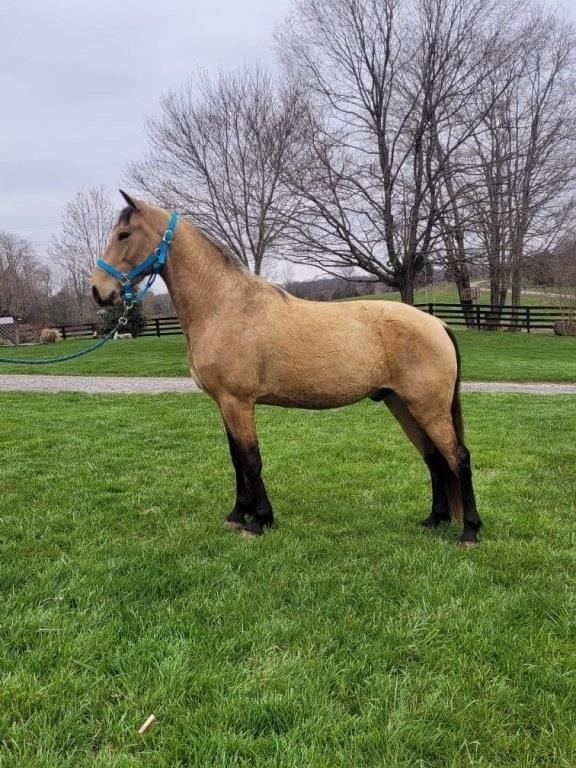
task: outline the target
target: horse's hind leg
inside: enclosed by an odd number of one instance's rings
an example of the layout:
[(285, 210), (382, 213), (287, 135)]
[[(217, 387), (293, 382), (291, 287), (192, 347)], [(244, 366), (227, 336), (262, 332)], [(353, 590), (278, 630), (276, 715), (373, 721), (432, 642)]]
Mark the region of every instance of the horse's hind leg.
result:
[(245, 403), (232, 398), (226, 398), (219, 401), (219, 406), (226, 428), (232, 461), (236, 472), (236, 504), (226, 520), (230, 528), (242, 528), (255, 535), (260, 535), (273, 524), (273, 513), (261, 475), (262, 464), (256, 432), (253, 403)]
[(433, 499), (431, 513), (420, 523), (425, 527), (431, 529), (438, 527), (443, 522), (450, 522), (451, 518), (448, 499), (446, 478), (450, 471), (446, 461), (442, 455), (432, 443), (431, 449), (424, 457), (430, 473)]
[(405, 433), (421, 454), (429, 469), (432, 489), (432, 508), (430, 514), (422, 521), (422, 525), (428, 528), (436, 528), (440, 523), (451, 520), (446, 485), (446, 475), (450, 470), (444, 458), (422, 428), (411, 414), (402, 400), (395, 393), (391, 392), (383, 398), (385, 403), (402, 427)]
[(430, 408), (430, 402), (427, 408), (414, 411), (415, 405), (411, 404), (411, 411), (445, 461), (450, 471), (445, 477), (452, 517), (462, 520), (464, 528), (459, 542), (465, 546), (472, 546), (478, 542), (477, 534), (483, 525), (477, 511), (473, 487), (470, 454), (455, 426), (450, 407), (443, 412)]

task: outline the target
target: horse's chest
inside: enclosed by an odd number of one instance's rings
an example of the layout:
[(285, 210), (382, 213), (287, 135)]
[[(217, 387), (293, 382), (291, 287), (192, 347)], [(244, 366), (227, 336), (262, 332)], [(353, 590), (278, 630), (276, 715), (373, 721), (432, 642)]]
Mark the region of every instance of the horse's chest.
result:
[(186, 333), (186, 338), (188, 350), (188, 361), (189, 369), (191, 377), (195, 383), (201, 390), (205, 389), (201, 378), (198, 372), (198, 366), (190, 347), (190, 340), (188, 334)]

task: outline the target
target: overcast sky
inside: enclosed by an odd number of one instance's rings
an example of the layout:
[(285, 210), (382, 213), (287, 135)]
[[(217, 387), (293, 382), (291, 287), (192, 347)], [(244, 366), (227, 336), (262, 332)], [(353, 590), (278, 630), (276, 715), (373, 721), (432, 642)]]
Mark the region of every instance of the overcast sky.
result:
[[(0, 126), (0, 228), (28, 237), (42, 249), (57, 230), (64, 205), (80, 189), (103, 185), (112, 193), (119, 187), (125, 162), (142, 157), (145, 146), (145, 117), (157, 114), (160, 95), (190, 78), (199, 67), (211, 72), (259, 61), (274, 64), (273, 29), (289, 12), (290, 0), (67, 0), (0, 0), (0, 91), (2, 98)], [(567, 17), (576, 22), (576, 1), (553, 4), (564, 9)]]
[(0, 0), (0, 91), (2, 98), (0, 126), (0, 228), (29, 238), (42, 248), (58, 230), (63, 207), (79, 189), (103, 185), (113, 193), (120, 186), (123, 167), (127, 161), (141, 158), (145, 147), (145, 117), (158, 113), (160, 95), (190, 78), (199, 67), (211, 72), (260, 61), (274, 64), (273, 29), (287, 14), (291, 0), (75, 0)]

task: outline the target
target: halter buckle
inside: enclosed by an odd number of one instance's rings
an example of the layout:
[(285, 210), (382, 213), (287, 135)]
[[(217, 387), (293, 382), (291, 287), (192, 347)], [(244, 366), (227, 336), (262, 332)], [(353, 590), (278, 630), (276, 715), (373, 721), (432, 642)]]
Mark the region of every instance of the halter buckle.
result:
[(168, 243), (169, 245), (172, 241), (174, 235), (174, 231), (170, 229), (166, 229), (163, 236), (162, 241)]
[(123, 286), (125, 286), (129, 284), (130, 283), (130, 279), (128, 275), (125, 273), (121, 273), (117, 278), (118, 282)]

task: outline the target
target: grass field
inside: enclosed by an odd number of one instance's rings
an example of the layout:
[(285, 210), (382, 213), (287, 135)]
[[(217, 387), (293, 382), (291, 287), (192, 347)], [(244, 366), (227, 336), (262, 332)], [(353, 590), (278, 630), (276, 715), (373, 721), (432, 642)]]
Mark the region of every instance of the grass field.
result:
[[(442, 282), (415, 289), (415, 303), (459, 303), (458, 291), (453, 283)], [(534, 293), (527, 289), (522, 293), (520, 305), (527, 306), (555, 305), (556, 296), (546, 294), (545, 289), (537, 288)], [(371, 300), (385, 300), (400, 301), (400, 292), (387, 292), (357, 298)], [(488, 281), (483, 281), (479, 303), (484, 304), (490, 304), (490, 294), (488, 290)], [(509, 293), (506, 303), (511, 303), (510, 293)]]
[[(262, 540), (246, 541), (221, 529), (231, 503), (233, 479), (222, 430), (212, 404), (204, 396), (120, 397), (3, 394), (0, 400), (0, 584), (3, 599), (0, 626), (0, 765), (4, 768), (165, 768), (253, 766), (260, 768), (555, 768), (576, 766), (575, 702), (576, 698), (576, 458), (574, 398), (470, 395), (463, 397), (479, 504), (485, 523), (482, 546), (472, 552), (459, 550), (455, 528), (428, 535), (416, 525), (430, 504), (425, 468), (382, 406), (370, 403), (325, 413), (260, 409), (259, 422), (267, 481), (279, 525)], [(143, 737), (136, 730), (151, 712), (159, 719)]]
[[(576, 381), (576, 338), (541, 335), (478, 332), (461, 330), (456, 332), (462, 353), (464, 378), (472, 380), (555, 381)], [(142, 338), (131, 341), (111, 342), (102, 349), (75, 361), (51, 365), (33, 366), (0, 364), (0, 373), (149, 376), (188, 376), (184, 336), (169, 336), (159, 338)], [(17, 356), (24, 358), (47, 357), (74, 351), (85, 347), (89, 342), (67, 342), (56, 345), (42, 345), (12, 349), (0, 347), (0, 357)]]

